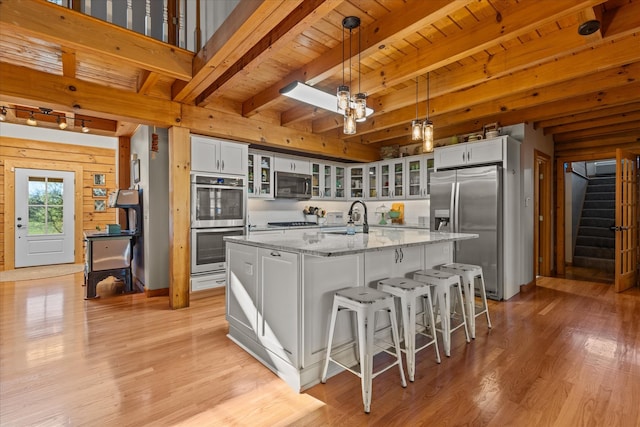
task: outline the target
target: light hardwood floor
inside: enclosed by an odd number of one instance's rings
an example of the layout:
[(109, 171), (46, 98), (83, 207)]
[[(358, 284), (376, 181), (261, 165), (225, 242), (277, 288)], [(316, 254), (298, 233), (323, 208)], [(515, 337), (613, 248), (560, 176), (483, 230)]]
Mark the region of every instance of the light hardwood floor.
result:
[(0, 283), (0, 425), (5, 426), (57, 426), (61, 425), (118, 426), (154, 425), (209, 426), (433, 425), (532, 426), (640, 426), (640, 291), (636, 288), (624, 294), (614, 294), (610, 285), (544, 278), (539, 279), (537, 288), (505, 302), (489, 302), (494, 329), (488, 331), (483, 320), (478, 320), (477, 339), (466, 345), (461, 333), (454, 337), (452, 356), (437, 366), (431, 348), (419, 353), (416, 380), (403, 390), (398, 383), (397, 370), (389, 370), (373, 381), (372, 413), (363, 414), (359, 380), (349, 373), (342, 373), (300, 395), (290, 390), (281, 380), (226, 338), (223, 295), (192, 301), (191, 308), (170, 311), (167, 297), (147, 298), (143, 295), (109, 295), (103, 287), (101, 300), (83, 301), (82, 273), (45, 280)]

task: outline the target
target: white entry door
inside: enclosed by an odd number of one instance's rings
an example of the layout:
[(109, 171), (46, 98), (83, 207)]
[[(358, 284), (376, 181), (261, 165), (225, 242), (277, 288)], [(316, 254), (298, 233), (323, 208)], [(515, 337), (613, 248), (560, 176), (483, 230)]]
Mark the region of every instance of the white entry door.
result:
[(22, 267), (69, 263), (74, 262), (74, 172), (62, 171), (15, 168), (15, 267)]

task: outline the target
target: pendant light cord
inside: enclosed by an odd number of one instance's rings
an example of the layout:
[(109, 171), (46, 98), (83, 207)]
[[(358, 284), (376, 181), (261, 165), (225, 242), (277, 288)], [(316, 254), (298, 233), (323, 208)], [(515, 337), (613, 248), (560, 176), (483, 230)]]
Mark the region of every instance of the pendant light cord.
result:
[(430, 72), (428, 72), (427, 75), (427, 109), (426, 118), (428, 122), (429, 120), (430, 104)]

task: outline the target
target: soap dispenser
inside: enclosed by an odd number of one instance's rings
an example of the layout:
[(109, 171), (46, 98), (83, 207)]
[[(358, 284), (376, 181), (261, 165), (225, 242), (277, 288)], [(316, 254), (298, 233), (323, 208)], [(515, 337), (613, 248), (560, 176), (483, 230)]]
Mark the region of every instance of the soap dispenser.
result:
[(355, 235), (355, 225), (353, 221), (354, 220), (349, 219), (346, 230), (347, 235)]

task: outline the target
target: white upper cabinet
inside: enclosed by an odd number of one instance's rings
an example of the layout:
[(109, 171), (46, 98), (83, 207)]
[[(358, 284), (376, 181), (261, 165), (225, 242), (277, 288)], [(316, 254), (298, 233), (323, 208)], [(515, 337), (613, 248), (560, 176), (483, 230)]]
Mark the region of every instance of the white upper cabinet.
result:
[(350, 199), (362, 199), (365, 194), (365, 187), (366, 183), (364, 175), (365, 165), (359, 165), (355, 166), (350, 166), (348, 169), (349, 176), (348, 185), (349, 190), (348, 197)]
[(379, 174), (380, 184), (379, 199), (401, 199), (405, 198), (405, 165), (403, 157), (379, 162), (379, 166), (380, 170)]
[[(336, 165), (332, 164), (312, 161), (310, 163), (311, 167), (312, 185), (312, 199), (319, 199), (332, 200), (336, 199), (336, 186), (337, 182), (336, 177)], [(344, 168), (340, 167), (343, 172), (344, 174)], [(342, 190), (342, 194), (344, 194), (344, 190)]]
[(310, 161), (307, 159), (292, 157), (283, 156), (275, 155), (275, 170), (278, 171), (288, 172), (302, 174), (311, 174)]
[(429, 194), (429, 183), (430, 173), (433, 172), (434, 162), (434, 155), (432, 154), (427, 154), (405, 157), (406, 188), (405, 193), (407, 199), (418, 199), (427, 197)]
[(273, 156), (268, 153), (264, 153), (252, 151), (248, 153), (248, 176), (247, 181), (248, 193), (248, 197), (255, 198), (273, 198)]
[(214, 172), (237, 175), (247, 175), (247, 161), (248, 145), (221, 140), (214, 138), (192, 135), (191, 138), (191, 171)]
[(470, 142), (435, 148), (435, 166), (436, 170), (453, 167), (478, 164), (493, 163), (502, 161), (503, 157), (503, 142), (505, 137), (493, 139), (476, 142)]

